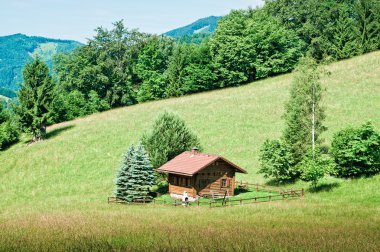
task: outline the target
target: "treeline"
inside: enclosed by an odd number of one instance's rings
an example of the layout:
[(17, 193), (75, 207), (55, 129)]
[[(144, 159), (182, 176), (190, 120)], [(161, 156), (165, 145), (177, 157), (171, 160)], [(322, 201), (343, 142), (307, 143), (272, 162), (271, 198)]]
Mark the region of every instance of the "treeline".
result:
[(53, 83), (52, 100), (47, 108), (48, 115), (43, 121), (43, 125), (75, 119), (74, 118), (117, 107), (166, 98), (173, 97), (231, 86), (237, 86), (259, 79), (292, 71), (302, 56), (309, 56), (319, 61), (344, 59), (380, 48), (380, 2), (376, 0), (328, 0), (324, 1), (312, 0), (278, 0), (267, 1), (263, 7), (258, 9), (235, 10), (220, 20), (215, 33), (210, 36), (187, 38), (177, 40), (164, 36), (151, 35), (127, 29), (121, 20), (115, 23), (112, 29), (97, 28), (95, 36), (84, 45), (74, 50), (70, 53), (60, 54), (55, 58), (52, 83)]

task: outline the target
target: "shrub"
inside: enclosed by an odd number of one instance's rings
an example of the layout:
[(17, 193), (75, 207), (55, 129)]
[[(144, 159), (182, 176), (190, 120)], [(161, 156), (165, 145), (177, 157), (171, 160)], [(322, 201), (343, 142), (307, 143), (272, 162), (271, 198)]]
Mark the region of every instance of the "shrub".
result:
[(314, 154), (310, 151), (303, 159), (298, 165), (298, 169), (300, 172), (300, 178), (305, 181), (311, 182), (312, 186), (316, 188), (318, 181), (333, 170), (334, 164), (332, 160), (326, 155), (322, 155), (320, 151), (316, 150)]
[(1, 102), (0, 104), (0, 150), (18, 141), (19, 134), (19, 130), (15, 123), (14, 122), (11, 115), (8, 110), (3, 109), (3, 106)]
[(336, 171), (338, 176), (345, 177), (356, 177), (364, 175), (372, 175), (378, 173), (380, 170), (380, 137), (379, 133), (375, 131), (371, 123), (367, 122), (358, 128), (348, 127), (336, 133), (333, 138), (331, 152), (334, 159), (337, 165)]
[(163, 112), (156, 120), (154, 124), (153, 129), (150, 133), (144, 135), (142, 139), (143, 144), (149, 153), (150, 159), (154, 168), (158, 168), (169, 160), (183, 152), (190, 149), (195, 146), (201, 149), (199, 140), (195, 134), (186, 126), (185, 121), (173, 113)]
[(266, 140), (263, 145), (260, 151), (260, 163), (261, 167), (258, 173), (263, 173), (265, 178), (273, 178), (279, 181), (290, 180), (296, 178), (298, 174), (297, 170), (294, 168), (291, 154), (288, 148), (279, 140)]

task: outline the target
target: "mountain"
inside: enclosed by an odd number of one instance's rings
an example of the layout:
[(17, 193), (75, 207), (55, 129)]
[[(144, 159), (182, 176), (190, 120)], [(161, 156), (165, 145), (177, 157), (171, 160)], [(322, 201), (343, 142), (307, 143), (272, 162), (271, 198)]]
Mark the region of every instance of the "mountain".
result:
[[(30, 145), (23, 141), (0, 153), (0, 229), (0, 251), (42, 251), (46, 250), (59, 251), (103, 250), (128, 251), (224, 251), (228, 250), (301, 251), (380, 251), (379, 197), (380, 175), (368, 178), (352, 179), (325, 178), (318, 187), (318, 191), (306, 191), (305, 199), (273, 202), (219, 209), (199, 208), (195, 206), (188, 208), (169, 206), (132, 206), (124, 204), (107, 204), (107, 196), (111, 196), (114, 189), (114, 181), (123, 154), (131, 143), (137, 143), (142, 134), (150, 129), (158, 113), (169, 110), (179, 114), (199, 137), (205, 153), (220, 154), (247, 170), (249, 174), (238, 174), (237, 180), (261, 183), (266, 181), (258, 172), (259, 166), (258, 158), (260, 147), (267, 138), (273, 139), (279, 137), (284, 126), (283, 112), (284, 104), (288, 99), (293, 74), (285, 74), (237, 87), (151, 102), (111, 110), (49, 127), (45, 141)], [(326, 108), (326, 125), (328, 129), (322, 136), (329, 143), (334, 133), (349, 124), (357, 126), (370, 119), (376, 128), (380, 128), (379, 92), (380, 74), (380, 51), (327, 65), (325, 70), (329, 72), (321, 77), (322, 86), (327, 89), (322, 100)], [(308, 187), (307, 183), (299, 181), (286, 187), (291, 188)]]
[(21, 34), (13, 34), (15, 35), (4, 36), (0, 37), (0, 89), (1, 95), (7, 95), (3, 92), (8, 92), (7, 90), (16, 91), (19, 87), (19, 85), (22, 81), (22, 68), (29, 60), (38, 55), (51, 67), (52, 65), (52, 58), (57, 53), (70, 51), (82, 44), (71, 40), (63, 40), (32, 36), (28, 36)]
[(216, 30), (218, 21), (223, 17), (215, 16), (208, 16), (210, 17), (203, 18), (196, 21), (186, 26), (175, 29), (164, 33), (164, 35), (171, 37), (176, 38), (187, 35), (202, 34), (211, 34)]

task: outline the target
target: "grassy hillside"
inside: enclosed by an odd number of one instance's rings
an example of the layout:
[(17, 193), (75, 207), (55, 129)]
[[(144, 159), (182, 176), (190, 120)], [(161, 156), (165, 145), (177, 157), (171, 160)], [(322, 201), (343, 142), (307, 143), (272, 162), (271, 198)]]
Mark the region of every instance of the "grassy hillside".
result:
[[(0, 88), (11, 90), (17, 90), (22, 80), (22, 68), (32, 57), (39, 56), (51, 67), (53, 56), (58, 53), (70, 51), (81, 45), (79, 42), (67, 40), (61, 40), (45, 38), (44, 37), (28, 36), (21, 34), (15, 34), (13, 35), (0, 37)], [(5, 93), (0, 93), (1, 94), (5, 95)]]
[[(131, 142), (136, 142), (145, 130), (149, 129), (158, 113), (166, 109), (178, 113), (198, 135), (206, 152), (220, 154), (246, 169), (248, 173), (237, 178), (254, 182), (265, 182), (261, 175), (257, 174), (259, 149), (265, 139), (279, 137), (283, 128), (283, 104), (288, 100), (292, 73), (260, 81), (244, 86), (122, 108), (51, 127), (48, 131), (49, 137), (46, 141), (28, 146), (22, 142), (0, 153), (0, 251), (28, 246), (32, 250), (74, 250), (88, 247), (94, 250), (145, 249), (162, 250), (170, 248), (180, 250), (301, 250), (314, 251), (327, 250), (350, 251), (354, 250), (375, 251), (380, 249), (380, 195), (379, 190), (380, 176), (365, 179), (347, 180), (328, 178), (323, 181), (318, 193), (307, 192), (304, 201), (292, 201), (222, 209), (149, 207), (110, 205), (106, 203), (107, 196), (112, 194), (114, 177), (122, 154)], [(321, 78), (326, 91), (324, 102), (326, 107), (328, 131), (323, 135), (327, 143), (331, 140), (333, 133), (348, 124), (359, 125), (369, 119), (380, 130), (380, 51), (333, 64), (326, 68), (332, 73)], [(304, 183), (298, 182), (288, 187), (308, 186)]]

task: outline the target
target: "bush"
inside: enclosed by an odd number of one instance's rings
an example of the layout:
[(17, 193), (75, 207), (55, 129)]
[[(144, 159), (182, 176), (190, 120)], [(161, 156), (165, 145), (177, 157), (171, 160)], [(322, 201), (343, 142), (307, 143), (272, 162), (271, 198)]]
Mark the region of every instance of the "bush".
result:
[(380, 137), (379, 133), (375, 131), (371, 123), (367, 122), (358, 128), (348, 127), (336, 133), (333, 138), (331, 152), (334, 159), (337, 165), (336, 172), (339, 177), (356, 177), (364, 175), (372, 175), (378, 173), (380, 170)]
[(303, 159), (298, 165), (298, 169), (300, 172), (300, 178), (305, 181), (311, 182), (312, 185), (315, 189), (319, 180), (325, 176), (325, 175), (330, 173), (334, 168), (334, 164), (332, 160), (326, 155), (322, 155), (320, 151), (316, 150), (314, 154), (310, 151)]
[(265, 178), (273, 178), (278, 181), (282, 181), (291, 180), (297, 177), (299, 172), (294, 168), (293, 164), (293, 160), (290, 152), (288, 148), (279, 140), (266, 140), (263, 145), (260, 151), (260, 163), (261, 167), (258, 173), (263, 173)]
[(157, 118), (154, 124), (153, 129), (150, 133), (144, 135), (142, 139), (143, 144), (149, 153), (150, 159), (154, 168), (158, 168), (169, 160), (183, 152), (189, 150), (195, 146), (201, 149), (200, 143), (196, 135), (186, 126), (185, 121), (173, 113), (165, 112)]
[(1, 102), (0, 104), (0, 150), (5, 148), (18, 141), (19, 135), (19, 130), (11, 116), (11, 115), (8, 110), (3, 109), (3, 106)]
[(15, 124), (10, 121), (7, 121), (7, 122), (0, 124), (0, 150), (4, 149), (5, 148), (18, 141), (19, 135), (19, 131)]

